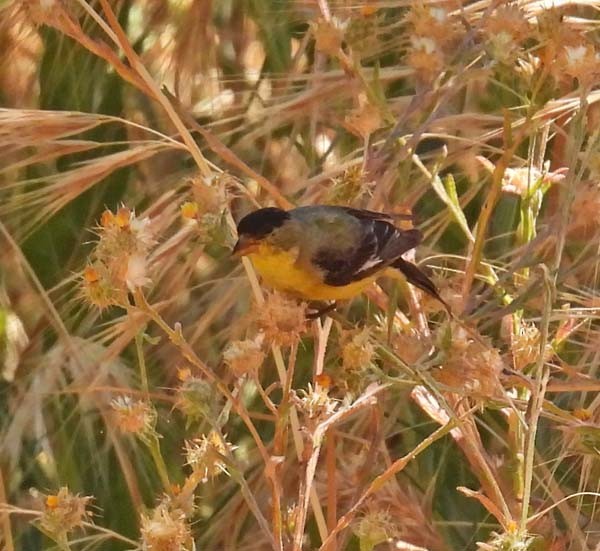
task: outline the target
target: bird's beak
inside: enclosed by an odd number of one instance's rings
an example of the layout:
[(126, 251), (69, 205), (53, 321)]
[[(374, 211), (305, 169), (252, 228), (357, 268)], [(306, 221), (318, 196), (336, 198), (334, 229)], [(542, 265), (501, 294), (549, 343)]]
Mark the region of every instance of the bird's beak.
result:
[(234, 247), (232, 251), (232, 256), (238, 257), (245, 256), (257, 250), (259, 245), (257, 241), (247, 237), (241, 236), (238, 240)]

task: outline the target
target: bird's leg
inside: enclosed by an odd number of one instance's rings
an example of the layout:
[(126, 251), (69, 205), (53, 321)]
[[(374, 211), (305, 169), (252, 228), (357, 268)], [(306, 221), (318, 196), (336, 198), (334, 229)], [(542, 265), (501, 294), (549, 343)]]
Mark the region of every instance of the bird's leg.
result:
[(319, 308), (315, 311), (307, 314), (307, 319), (311, 320), (315, 320), (328, 313), (335, 310), (337, 306), (335, 301), (323, 307)]

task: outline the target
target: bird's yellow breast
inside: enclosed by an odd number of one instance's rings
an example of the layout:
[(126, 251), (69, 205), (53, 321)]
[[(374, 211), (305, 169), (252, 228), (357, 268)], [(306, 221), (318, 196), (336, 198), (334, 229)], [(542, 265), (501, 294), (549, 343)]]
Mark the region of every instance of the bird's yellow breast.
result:
[(323, 282), (321, 273), (314, 268), (304, 266), (298, 260), (298, 250), (285, 251), (277, 249), (263, 243), (256, 252), (249, 254), (250, 259), (256, 270), (268, 286), (294, 295), (306, 300), (346, 300), (358, 295), (376, 279), (374, 276), (357, 281), (344, 286), (331, 286)]

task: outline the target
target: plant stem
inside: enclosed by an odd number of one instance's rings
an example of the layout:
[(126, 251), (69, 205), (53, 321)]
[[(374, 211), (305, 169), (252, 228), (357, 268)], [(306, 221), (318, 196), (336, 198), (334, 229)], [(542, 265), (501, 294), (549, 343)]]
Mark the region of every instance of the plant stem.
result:
[(140, 373), (141, 386), (146, 398), (149, 399), (149, 390), (147, 372), (145, 358), (143, 350), (143, 338), (145, 327), (143, 327), (135, 336), (135, 343)]
[(167, 494), (171, 494), (172, 489), (166, 465), (163, 458), (160, 450), (160, 446), (158, 436), (155, 435), (147, 441), (147, 445), (155, 465), (164, 488)]

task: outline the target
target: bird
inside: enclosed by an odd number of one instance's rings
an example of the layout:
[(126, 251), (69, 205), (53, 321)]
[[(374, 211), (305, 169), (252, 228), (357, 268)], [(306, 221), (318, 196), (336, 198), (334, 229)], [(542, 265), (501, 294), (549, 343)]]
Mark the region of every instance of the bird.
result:
[(419, 229), (401, 229), (395, 225), (394, 217), (385, 213), (334, 205), (311, 205), (285, 210), (274, 207), (261, 208), (244, 216), (237, 225), (238, 239), (232, 251), (233, 256), (247, 256), (266, 285), (277, 290), (305, 301), (338, 301), (351, 299), (360, 294), (382, 275), (398, 278), (400, 271), (408, 282), (438, 300), (451, 313), (449, 306), (441, 297), (434, 283), (415, 265), (401, 256), (415, 247), (423, 240)]

